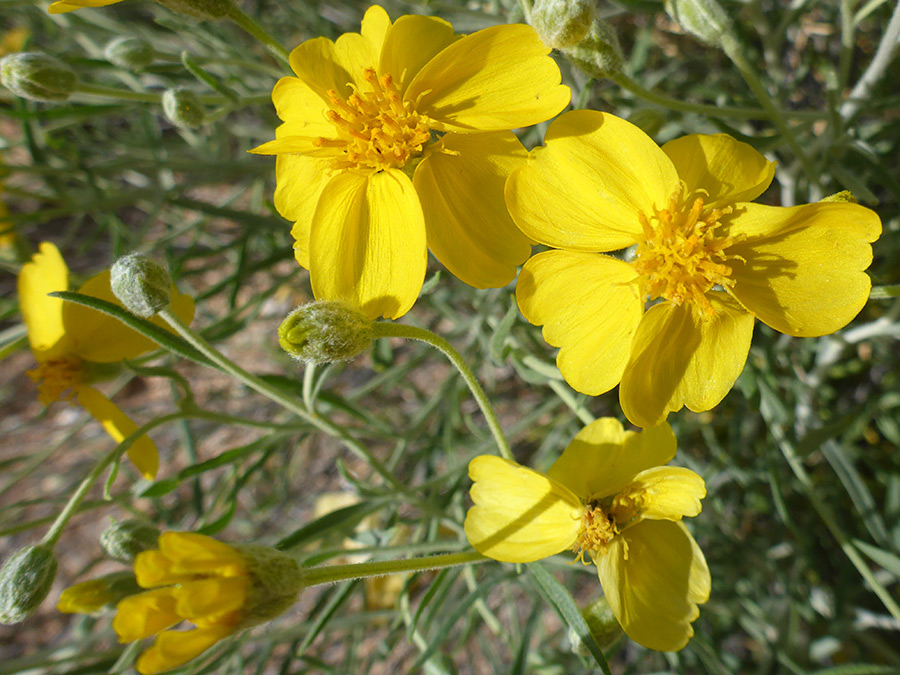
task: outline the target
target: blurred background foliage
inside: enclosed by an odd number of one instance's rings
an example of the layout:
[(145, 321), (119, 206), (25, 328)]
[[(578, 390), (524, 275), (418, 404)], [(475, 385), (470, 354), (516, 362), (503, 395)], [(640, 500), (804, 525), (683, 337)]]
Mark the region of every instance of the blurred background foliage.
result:
[[(245, 153), (275, 135), (271, 88), (285, 70), (264, 48), (230, 23), (195, 23), (144, 0), (50, 16), (45, 3), (0, 0), (4, 47), (52, 53), (77, 70), (83, 87), (66, 103), (35, 103), (0, 90), (0, 152), (8, 231), (0, 264), (0, 352), (5, 357), (0, 392), (0, 558), (39, 537), (110, 440), (80, 410), (57, 403), (45, 412), (25, 371), (33, 366), (16, 303), (15, 274), (41, 240), (57, 243), (77, 278), (84, 278), (123, 254), (140, 249), (166, 259), (181, 289), (198, 299), (194, 326), (244, 366), (296, 395), (317, 413), (337, 421), (394, 475), (402, 490), (384, 481), (367, 460), (215, 371), (159, 354), (128, 363), (110, 391), (142, 422), (183, 409), (227, 415), (218, 421), (186, 415), (153, 432), (163, 460), (160, 476), (150, 484), (124, 465), (106, 495), (99, 485), (61, 539), (59, 579), (40, 612), (23, 625), (0, 628), (0, 674), (127, 672), (137, 652), (115, 643), (108, 617), (63, 617), (52, 608), (63, 586), (118, 568), (102, 558), (96, 538), (110, 519), (140, 514), (165, 527), (278, 545), (313, 563), (462, 550), (469, 459), (494, 449), (487, 428), (464, 384), (441, 356), (424, 345), (379, 340), (367, 357), (346, 365), (302, 369), (278, 350), (274, 328), (293, 306), (311, 299), (307, 274), (293, 262), (289, 225), (273, 210), (274, 160)], [(660, 143), (686, 133), (726, 131), (779, 161), (775, 182), (760, 202), (790, 206), (847, 189), (882, 216), (885, 227), (870, 272), (876, 290), (858, 318), (840, 334), (816, 339), (792, 339), (758, 324), (748, 364), (734, 390), (713, 412), (670, 416), (681, 446), (676, 461), (702, 474), (709, 488), (702, 515), (688, 523), (708, 558), (714, 587), (686, 649), (661, 655), (624, 640), (607, 651), (614, 672), (900, 674), (900, 360), (896, 357), (900, 322), (900, 61), (890, 58), (862, 99), (846, 102), (884, 40), (898, 42), (888, 23), (898, 8), (879, 0), (723, 0), (739, 34), (742, 52), (784, 117), (775, 125), (728, 55), (680, 30), (656, 0), (603, 0), (600, 11), (618, 32), (626, 58), (622, 77), (596, 81), (559, 59), (575, 105), (611, 111), (640, 125)], [(592, 671), (598, 665), (576, 649), (564, 623), (526, 566), (488, 565), (315, 589), (278, 621), (220, 644), (180, 673), (529, 673), (545, 675)], [(615, 392), (593, 399), (576, 394), (559, 378), (550, 349), (516, 311), (512, 288), (476, 292), (432, 264), (423, 296), (403, 321), (431, 328), (453, 342), (477, 372), (521, 462), (545, 470), (591, 415), (620, 415)], [(289, 49), (307, 38), (356, 30), (368, 2), (246, 0), (240, 5)], [(462, 33), (524, 17), (512, 0), (405, 2), (383, 2), (393, 19), (404, 13), (437, 13)], [(198, 94), (207, 120), (196, 129), (177, 128), (161, 113), (161, 92), (176, 86)], [(562, 554), (546, 563), (582, 607), (601, 594), (595, 572)], [(110, 40), (140, 37), (156, 51), (151, 63), (135, 71), (116, 66), (103, 53)], [(528, 147), (540, 143), (544, 125), (521, 136)]]

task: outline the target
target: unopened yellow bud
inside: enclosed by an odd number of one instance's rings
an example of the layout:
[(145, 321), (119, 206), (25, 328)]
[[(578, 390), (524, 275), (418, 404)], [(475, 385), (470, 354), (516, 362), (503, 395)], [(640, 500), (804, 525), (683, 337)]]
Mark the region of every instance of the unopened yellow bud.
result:
[(202, 126), (206, 117), (206, 112), (199, 98), (193, 91), (182, 88), (166, 90), (163, 94), (162, 101), (163, 110), (166, 116), (174, 125), (185, 128), (192, 129)]
[(7, 559), (0, 571), (0, 624), (14, 624), (23, 621), (35, 611), (49, 592), (57, 571), (57, 562), (50, 547), (42, 545), (33, 545), (22, 548)]
[(115, 522), (105, 529), (100, 536), (100, 544), (106, 554), (112, 558), (130, 564), (139, 553), (155, 548), (160, 532), (156, 526), (136, 519), (130, 519), (123, 521)]
[(142, 254), (129, 254), (117, 260), (110, 269), (110, 284), (112, 292), (125, 308), (137, 316), (150, 317), (169, 306), (171, 301), (171, 279), (166, 268), (151, 258)]
[(313, 363), (351, 360), (369, 348), (373, 338), (372, 321), (364, 314), (347, 303), (339, 301), (319, 301), (296, 308), (281, 324), (278, 331), (279, 343), (285, 351), (300, 360)]
[(160, 4), (175, 12), (197, 19), (204, 20), (208, 20), (221, 19), (227, 17), (234, 9), (234, 3), (230, 0), (155, 0)]
[(132, 571), (124, 571), (110, 574), (91, 580), (73, 585), (63, 591), (57, 603), (57, 609), (64, 613), (77, 613), (92, 614), (114, 606), (123, 598), (142, 592)]
[(587, 38), (595, 19), (597, 0), (538, 0), (533, 7), (531, 15), (531, 23), (543, 43), (548, 47), (559, 50), (574, 47)]
[(134, 37), (118, 37), (108, 43), (104, 49), (104, 56), (111, 63), (122, 68), (132, 70), (139, 70), (149, 65), (153, 62), (156, 53), (151, 44), (142, 39)]
[(18, 96), (31, 100), (55, 102), (67, 100), (78, 86), (78, 76), (70, 66), (56, 58), (43, 53), (31, 52), (8, 54), (0, 60), (0, 82)]
[(728, 14), (716, 0), (665, 0), (665, 9), (669, 16), (687, 32), (693, 35), (706, 44), (722, 48), (727, 42), (734, 40), (733, 24)]

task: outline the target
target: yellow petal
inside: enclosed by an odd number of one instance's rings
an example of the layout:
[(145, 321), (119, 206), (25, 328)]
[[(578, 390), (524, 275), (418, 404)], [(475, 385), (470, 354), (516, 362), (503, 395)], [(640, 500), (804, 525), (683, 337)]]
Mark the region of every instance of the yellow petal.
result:
[(295, 241), (294, 248), (295, 257), (303, 268), (309, 269), (309, 237), (314, 213), (321, 194), (331, 177), (328, 160), (324, 159), (297, 155), (279, 155), (276, 160), (276, 188), (273, 200), (276, 208), (283, 217), (294, 222), (291, 233)]
[(662, 149), (672, 161), (681, 179), (685, 181), (688, 190), (702, 189), (707, 191), (709, 197), (703, 201), (709, 208), (717, 208), (737, 202), (752, 201), (765, 192), (773, 180), (776, 163), (770, 162), (750, 145), (739, 141), (726, 134), (716, 134), (710, 135), (694, 134), (675, 139), (663, 145)]
[(72, 1), (63, 1), (53, 2), (48, 8), (48, 12), (52, 14), (67, 13), (79, 9), (84, 8), (101, 7), (116, 4), (123, 0), (76, 0)]
[(176, 602), (171, 588), (162, 588), (148, 591), (127, 597), (120, 601), (117, 605), (117, 612), (112, 624), (120, 642), (124, 643), (142, 639), (179, 623), (182, 619), (175, 611)]
[(137, 583), (143, 588), (151, 588), (159, 586), (177, 584), (193, 580), (197, 577), (194, 573), (174, 572), (175, 561), (169, 558), (161, 550), (155, 549), (141, 552), (136, 556), (133, 566)]
[[(211, 537), (191, 532), (177, 532), (169, 531), (162, 534), (159, 539), (160, 551), (173, 562), (172, 571), (177, 574), (192, 573), (232, 577), (246, 574), (246, 562), (242, 554), (234, 548)], [(143, 584), (139, 575), (139, 583)]]
[(868, 299), (871, 283), (865, 271), (872, 259), (871, 243), (881, 234), (881, 221), (874, 211), (852, 203), (828, 202), (785, 208), (741, 203), (730, 227), (730, 234), (743, 234), (747, 239), (728, 249), (728, 253), (740, 256), (747, 262), (733, 261), (734, 296), (761, 320), (778, 331), (794, 336), (811, 337), (832, 333), (846, 325), (857, 315)]
[(37, 360), (42, 361), (59, 357), (71, 352), (71, 344), (67, 337), (63, 322), (63, 300), (47, 296), (48, 293), (68, 290), (68, 268), (56, 246), (48, 242), (43, 242), (31, 261), (23, 265), (18, 277), (18, 295), (20, 308), (28, 333), (29, 342)]
[[(63, 323), (72, 343), (72, 352), (85, 360), (97, 363), (110, 363), (133, 358), (159, 347), (156, 343), (133, 330), (115, 318), (85, 306), (73, 303), (65, 303), (63, 310)], [(109, 281), (110, 274), (108, 269), (87, 280), (77, 291), (82, 294), (105, 300), (121, 307), (122, 305), (112, 292)], [(194, 299), (180, 293), (173, 284), (171, 290), (172, 303), (170, 309), (187, 324), (194, 318)], [(168, 324), (158, 317), (150, 320), (160, 327), (168, 329)]]
[(182, 584), (172, 591), (177, 603), (177, 611), (179, 615), (195, 622), (199, 619), (213, 615), (229, 613), (239, 610), (244, 606), (247, 600), (250, 582), (249, 577), (240, 576), (236, 577), (199, 579)]
[(153, 645), (141, 655), (136, 664), (136, 669), (143, 675), (154, 675), (171, 670), (195, 658), (219, 641), (227, 637), (234, 632), (232, 628), (220, 626), (206, 627), (183, 631), (167, 631), (160, 633)]
[(503, 287), (515, 278), (517, 267), (527, 259), (531, 252), (530, 242), (513, 223), (505, 206), (503, 192), (506, 179), (514, 168), (523, 164), (527, 153), (513, 133), (508, 132), (469, 135), (447, 134), (434, 144), (415, 172), (414, 185), (421, 201), (426, 227), (428, 247), (438, 260), (462, 281), (477, 288)]
[(570, 250), (593, 251), (612, 251), (632, 245), (643, 237), (639, 214), (652, 214), (656, 208), (663, 208), (678, 185), (678, 175), (670, 160), (642, 130), (626, 121), (609, 114), (588, 110), (565, 113), (551, 124), (545, 137), (546, 146), (532, 151), (527, 165), (513, 172), (506, 189), (506, 201), (513, 218), (526, 235), (546, 245)]
[(399, 170), (391, 169), (369, 175), (347, 172), (335, 175), (322, 192), (314, 217), (310, 237), (310, 267), (312, 288), (316, 298), (322, 300), (347, 300), (360, 307), (372, 319), (382, 316), (395, 319), (406, 313), (414, 304), (424, 280), (427, 257), (425, 227), (420, 203), (409, 178)]
[(664, 423), (657, 427), (646, 429), (639, 433), (624, 430), (622, 424), (614, 418), (608, 417), (598, 419), (581, 430), (547, 472), (548, 477), (566, 486), (585, 503), (593, 498), (602, 498), (614, 494), (634, 481), (635, 477), (645, 470), (665, 464), (674, 457), (676, 450), (676, 438), (669, 425)]
[(643, 312), (643, 306), (630, 284), (636, 275), (630, 265), (612, 257), (596, 254), (565, 251), (545, 251), (527, 260), (517, 282), (516, 295), (519, 307), (526, 319), (534, 325), (543, 325), (543, 336), (548, 343), (561, 348), (556, 361), (566, 381), (578, 391), (592, 395), (604, 393), (614, 387), (620, 380), (629, 356), (631, 340)]
[(718, 404), (730, 390), (745, 364), (751, 341), (754, 318), (723, 292), (711, 292), (706, 295), (715, 310), (715, 316), (707, 320), (697, 307), (687, 304), (680, 306), (665, 302), (653, 306), (647, 311), (637, 329), (632, 344), (631, 355), (620, 384), (619, 397), (624, 414), (635, 426), (650, 427), (660, 424), (669, 413), (681, 409), (684, 405), (696, 412), (708, 410)]
[[(77, 388), (77, 397), (79, 404), (83, 407), (100, 423), (115, 442), (119, 443), (138, 429), (138, 425), (117, 406), (99, 391), (89, 386), (82, 386)], [(159, 460), (157, 449), (154, 443), (145, 433), (134, 441), (127, 451), (128, 457), (146, 479), (154, 479), (158, 470)]]
[(561, 83), (559, 68), (549, 55), (550, 48), (545, 47), (531, 27), (520, 24), (508, 24), (484, 29), (453, 42), (433, 58), (418, 72), (405, 93), (404, 100), (414, 102), (416, 111), (431, 118), (440, 130), (465, 132), (507, 130), (531, 125), (550, 118), (560, 112), (570, 101), (570, 90)]
[(456, 36), (450, 23), (437, 17), (414, 15), (406, 15), (399, 18), (388, 30), (385, 37), (378, 70), (379, 74), (390, 74), (401, 96), (408, 86), (424, 65), (442, 50), (453, 42)]
[(482, 455), (472, 460), (469, 465), (469, 475), (474, 483), (470, 492), (474, 505), (468, 512), (464, 525), (467, 540), (483, 555), (505, 562), (530, 562), (550, 556), (572, 547), (582, 528), (582, 505), (576, 496), (560, 484), (537, 472), (505, 459), (494, 456)]
[(640, 509), (642, 518), (658, 520), (680, 520), (683, 516), (692, 517), (698, 515), (702, 509), (701, 500), (706, 494), (705, 483), (699, 475), (689, 469), (680, 467), (656, 466), (640, 472), (629, 485), (627, 490), (640, 496), (642, 503)]
[(296, 136), (311, 138), (324, 137), (333, 138), (336, 133), (335, 126), (326, 116), (326, 112), (329, 108), (326, 102), (318, 93), (302, 80), (292, 77), (283, 77), (273, 87), (272, 98), (278, 115), (285, 123), (278, 128), (277, 138)]
[(699, 616), (698, 604), (705, 603), (709, 596), (710, 576), (703, 554), (682, 523), (662, 520), (646, 520), (624, 531), (611, 542), (605, 555), (595, 557), (601, 584), (610, 607), (627, 635), (636, 642), (648, 648), (663, 651), (677, 651), (684, 647), (693, 634), (691, 623)]
[(316, 144), (317, 137), (311, 136), (291, 135), (283, 134), (282, 130), (288, 125), (280, 125), (277, 131), (277, 138), (250, 150), (251, 154), (270, 155), (299, 154), (314, 157), (330, 157), (339, 154), (331, 149), (320, 149)]

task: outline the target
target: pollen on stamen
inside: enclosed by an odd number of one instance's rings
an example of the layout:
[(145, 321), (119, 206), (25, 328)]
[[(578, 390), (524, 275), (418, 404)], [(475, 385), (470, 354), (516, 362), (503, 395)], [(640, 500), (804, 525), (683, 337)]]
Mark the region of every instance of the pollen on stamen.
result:
[(74, 389), (84, 381), (84, 363), (76, 357), (66, 356), (39, 363), (37, 368), (27, 371), (28, 377), (37, 384), (41, 403), (47, 405), (63, 398), (71, 398), (74, 393)]
[(333, 161), (333, 168), (339, 170), (348, 168), (378, 170), (404, 167), (408, 162), (421, 154), (425, 143), (431, 138), (428, 117), (416, 113), (414, 103), (404, 102), (390, 74), (384, 74), (379, 77), (372, 67), (364, 71), (363, 80), (370, 90), (366, 91), (358, 89), (345, 99), (332, 90), (328, 92), (330, 109), (327, 113), (327, 118), (335, 127), (337, 138), (320, 138), (315, 141), (316, 147), (328, 147), (343, 150)]
[(584, 560), (585, 553), (601, 553), (605, 552), (607, 545), (618, 533), (615, 518), (611, 515), (606, 513), (598, 504), (587, 504), (582, 515), (583, 529), (575, 543), (573, 549), (576, 554), (576, 560), (586, 564), (591, 564)]
[(730, 206), (718, 209), (705, 208), (703, 197), (696, 197), (692, 201), (682, 199), (683, 188), (679, 188), (669, 199), (666, 207), (650, 215), (638, 214), (645, 240), (638, 245), (634, 266), (639, 276), (637, 282), (642, 298), (649, 300), (663, 298), (677, 305), (691, 303), (699, 307), (704, 317), (711, 318), (716, 312), (706, 294), (716, 286), (731, 288), (734, 282), (729, 261), (741, 258), (724, 251), (739, 241), (737, 237), (720, 234), (721, 219), (733, 211)]

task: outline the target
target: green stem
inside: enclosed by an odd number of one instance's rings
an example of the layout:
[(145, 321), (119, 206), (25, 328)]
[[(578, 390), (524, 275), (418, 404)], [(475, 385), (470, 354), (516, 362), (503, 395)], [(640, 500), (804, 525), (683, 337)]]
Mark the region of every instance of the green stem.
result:
[[(612, 81), (644, 100), (679, 112), (694, 113), (713, 117), (737, 119), (770, 119), (773, 115), (769, 110), (699, 104), (687, 102), (658, 93), (645, 88), (620, 71), (609, 76)], [(825, 114), (813, 111), (791, 111), (782, 113), (785, 117), (808, 120), (824, 119)]]
[(392, 574), (430, 570), (466, 564), (486, 562), (490, 559), (475, 551), (437, 555), (411, 559), (367, 562), (354, 564), (312, 567), (303, 569), (303, 581), (306, 586), (311, 586)]
[(290, 59), (288, 51), (272, 36), (255, 21), (255, 20), (245, 13), (235, 4), (228, 14), (228, 18), (267, 47), (267, 49), (286, 65), (290, 66)]
[(355, 454), (365, 461), (395, 489), (404, 494), (408, 494), (407, 488), (376, 458), (361, 444), (347, 434), (342, 427), (309, 411), (287, 396), (258, 377), (248, 372), (230, 360), (217, 350), (168, 309), (160, 311), (158, 315), (170, 324), (174, 331), (225, 372), (239, 380), (251, 388), (287, 409), (314, 427), (338, 438)]
[(756, 74), (755, 69), (746, 57), (739, 43), (729, 35), (725, 35), (722, 40), (722, 49), (735, 65), (751, 90), (763, 107), (769, 114), (769, 118), (791, 149), (802, 165), (809, 181), (815, 185), (819, 185), (819, 176), (806, 153), (801, 146), (792, 129), (788, 126), (784, 112), (780, 110)]
[(397, 337), (422, 341), (444, 353), (461, 374), (478, 404), (487, 421), (500, 453), (505, 459), (514, 460), (510, 447), (497, 418), (483, 390), (474, 374), (458, 352), (443, 338), (428, 330), (408, 325), (389, 322), (374, 322), (373, 327), (374, 337)]
[[(117, 100), (160, 104), (162, 95), (151, 92), (139, 92), (96, 84), (80, 83), (74, 93)], [(205, 105), (229, 105), (234, 106), (235, 102), (223, 96), (217, 95), (199, 95), (199, 100)], [(260, 94), (240, 98), (239, 103), (243, 105), (261, 105), (269, 103), (271, 99), (270, 94)]]

